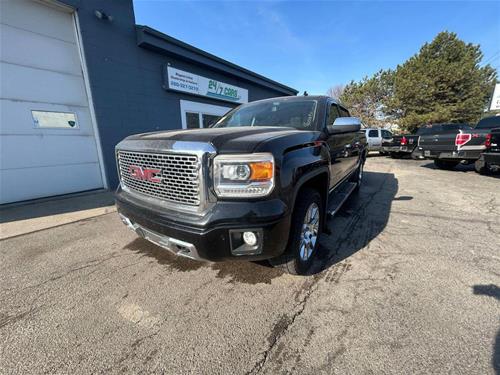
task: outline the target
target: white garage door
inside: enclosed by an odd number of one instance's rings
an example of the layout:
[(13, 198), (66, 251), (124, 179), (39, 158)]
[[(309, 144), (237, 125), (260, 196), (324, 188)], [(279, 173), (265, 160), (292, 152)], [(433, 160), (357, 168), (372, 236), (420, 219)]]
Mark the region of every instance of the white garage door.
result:
[(0, 204), (100, 188), (103, 184), (98, 154), (98, 144), (94, 133), (82, 68), (73, 14), (54, 6), (28, 0), (0, 0), (1, 53), (0, 70)]

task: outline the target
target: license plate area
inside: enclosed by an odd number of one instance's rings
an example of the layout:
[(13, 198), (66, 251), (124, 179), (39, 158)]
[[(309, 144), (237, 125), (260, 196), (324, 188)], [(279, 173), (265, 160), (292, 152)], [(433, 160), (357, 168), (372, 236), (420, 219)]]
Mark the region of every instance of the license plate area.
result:
[(168, 240), (164, 240), (161, 236), (153, 232), (148, 230), (141, 226), (136, 229), (136, 233), (145, 239), (159, 246), (169, 250), (173, 251)]

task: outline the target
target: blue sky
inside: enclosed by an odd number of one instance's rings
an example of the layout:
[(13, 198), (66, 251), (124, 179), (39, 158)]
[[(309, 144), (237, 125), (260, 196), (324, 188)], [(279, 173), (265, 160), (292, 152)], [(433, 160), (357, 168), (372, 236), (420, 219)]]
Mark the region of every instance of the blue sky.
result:
[(445, 30), (456, 32), (464, 41), (481, 45), (484, 56), (483, 60), (500, 70), (500, 1), (442, 1), (340, 2), (336, 1), (324, 2), (279, 1), (275, 2), (235, 2), (231, 1), (207, 2), (134, 0), (136, 23), (146, 25), (251, 70), (297, 89), (302, 93), (305, 89), (311, 94), (324, 94), (329, 87), (360, 79), (381, 69), (393, 68), (417, 52), (424, 42), (431, 41), (438, 32)]

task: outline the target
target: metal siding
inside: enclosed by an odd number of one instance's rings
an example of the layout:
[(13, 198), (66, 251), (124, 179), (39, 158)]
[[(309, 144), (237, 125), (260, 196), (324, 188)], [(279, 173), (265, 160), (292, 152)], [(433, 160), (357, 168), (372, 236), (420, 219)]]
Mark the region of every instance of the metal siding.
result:
[[(212, 69), (208, 66), (191, 62), (178, 56), (166, 56), (138, 46), (134, 14), (131, 0), (101, 2), (100, 0), (88, 0), (76, 3), (72, 0), (61, 0), (65, 4), (78, 6), (78, 14), (87, 65), (102, 149), (109, 186), (114, 189), (118, 183), (114, 146), (128, 135), (158, 130), (181, 129), (180, 100), (196, 101), (202, 103), (223, 106), (235, 106), (231, 103), (165, 90), (162, 86), (162, 67), (167, 63), (171, 63), (174, 67), (248, 89), (250, 101), (285, 95), (284, 92), (255, 84), (230, 74)], [(100, 20), (94, 16), (94, 9), (101, 9), (114, 18), (112, 22)]]

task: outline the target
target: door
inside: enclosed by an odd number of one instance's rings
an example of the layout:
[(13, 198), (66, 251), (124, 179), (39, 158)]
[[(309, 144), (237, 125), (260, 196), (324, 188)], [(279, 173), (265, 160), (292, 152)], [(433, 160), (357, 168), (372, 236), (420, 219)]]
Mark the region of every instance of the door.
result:
[(68, 9), (28, 0), (2, 1), (0, 25), (2, 55), (0, 65), (1, 76), (0, 89), (0, 204), (101, 188), (103, 183), (97, 144), (90, 112), (76, 32), (74, 14)]
[[(349, 146), (352, 134), (348, 133), (340, 134), (327, 134), (327, 143), (329, 147), (331, 160), (330, 169), (330, 189), (336, 186), (345, 176), (349, 168)], [(333, 103), (330, 107), (327, 122), (328, 125), (332, 125), (336, 118), (341, 117), (341, 114), (338, 106)]]
[(222, 116), (232, 109), (231, 107), (219, 106), (196, 102), (182, 100), (180, 101), (181, 111), (181, 120), (183, 129), (189, 129), (206, 128), (213, 124)]
[[(359, 157), (360, 153), (359, 144), (359, 136), (358, 132), (353, 132), (345, 134), (344, 145), (345, 163), (346, 167), (344, 173), (346, 175), (352, 172), (358, 165)], [(349, 113), (346, 109), (341, 106), (339, 106), (340, 113), (341, 117), (350, 117)]]
[(367, 132), (367, 137), (368, 147), (369, 151), (379, 151), (381, 148), (382, 143), (382, 139), (381, 134), (379, 129), (369, 129)]

